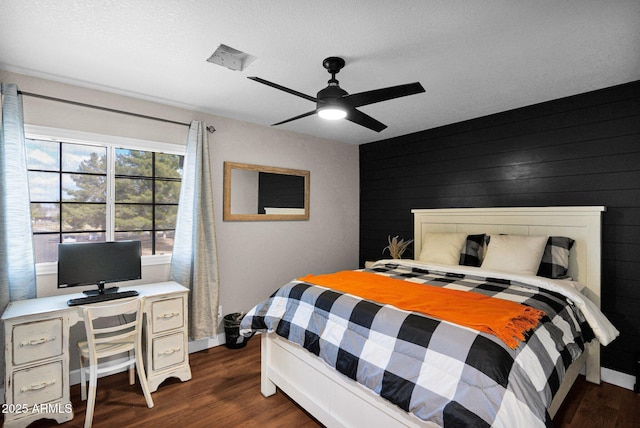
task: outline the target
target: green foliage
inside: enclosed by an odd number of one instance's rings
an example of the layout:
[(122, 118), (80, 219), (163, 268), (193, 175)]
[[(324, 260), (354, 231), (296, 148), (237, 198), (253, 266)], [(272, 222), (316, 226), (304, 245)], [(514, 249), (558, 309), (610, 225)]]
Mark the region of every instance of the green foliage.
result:
[[(83, 202), (79, 204), (62, 204), (62, 231), (75, 231), (104, 230), (106, 226), (106, 209), (104, 204), (106, 200), (106, 175), (94, 175), (96, 171), (106, 171), (106, 155), (100, 155), (94, 152), (79, 164), (76, 174), (69, 175), (73, 185), (63, 185), (63, 202)], [(63, 184), (66, 177), (63, 173)]]
[[(182, 172), (180, 155), (156, 154), (155, 160), (152, 152), (136, 150), (117, 149), (115, 161), (115, 221), (116, 231), (154, 230), (153, 219), (153, 204), (178, 204)], [(96, 230), (105, 229), (106, 212), (103, 204), (106, 200), (106, 175), (85, 174), (94, 171), (106, 170), (106, 157), (92, 153), (90, 157), (80, 163), (77, 174), (70, 175), (74, 183), (74, 187), (66, 190), (65, 201), (86, 202), (88, 204), (65, 204), (63, 210), (63, 230)], [(156, 229), (171, 229), (175, 226), (177, 208), (172, 206), (156, 205)], [(155, 197), (154, 194), (154, 171), (155, 173)]]
[[(107, 229), (107, 179), (108, 175), (107, 148), (93, 145), (41, 140), (27, 140), (27, 155), (32, 202), (31, 213), (38, 262), (55, 260), (55, 243), (63, 239), (82, 241), (86, 239), (103, 240)], [(115, 176), (114, 189), (114, 206), (115, 239), (140, 239), (143, 243), (143, 253), (148, 254), (168, 252), (172, 249), (182, 175), (183, 156), (148, 151), (116, 148), (113, 162)], [(150, 247), (154, 237), (155, 248)]]

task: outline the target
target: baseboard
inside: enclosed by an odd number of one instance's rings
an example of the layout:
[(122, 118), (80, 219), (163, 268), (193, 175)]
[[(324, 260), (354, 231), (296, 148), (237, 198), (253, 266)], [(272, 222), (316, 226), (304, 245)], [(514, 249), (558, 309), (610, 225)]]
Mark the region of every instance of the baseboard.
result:
[(226, 343), (225, 338), (225, 333), (221, 333), (216, 336), (209, 338), (199, 340), (195, 340), (189, 341), (188, 348), (188, 352), (191, 353), (197, 352), (217, 346), (222, 345)]
[(601, 368), (601, 377), (602, 381), (611, 384), (633, 391), (634, 391), (634, 385), (636, 382), (635, 376), (631, 375), (606, 368)]

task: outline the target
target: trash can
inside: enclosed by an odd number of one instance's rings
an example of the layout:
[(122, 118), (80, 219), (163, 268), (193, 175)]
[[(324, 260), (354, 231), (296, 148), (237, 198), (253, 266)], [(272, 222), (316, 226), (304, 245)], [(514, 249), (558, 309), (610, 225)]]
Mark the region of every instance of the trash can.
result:
[(240, 335), (239, 331), (239, 327), (242, 319), (244, 317), (244, 313), (231, 313), (223, 317), (226, 343), (226, 346), (231, 349), (238, 349), (244, 347), (249, 339), (250, 338)]

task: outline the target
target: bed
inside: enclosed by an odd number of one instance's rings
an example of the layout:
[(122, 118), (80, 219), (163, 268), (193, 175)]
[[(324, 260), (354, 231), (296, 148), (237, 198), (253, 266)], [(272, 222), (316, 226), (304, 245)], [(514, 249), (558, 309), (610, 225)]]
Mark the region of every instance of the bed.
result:
[[(435, 280), (443, 288), (464, 289), (469, 284), (481, 284), (481, 295), (487, 290), (511, 300), (545, 308), (539, 326), (524, 335), (525, 346), (507, 346), (493, 335), (439, 321), (429, 333), (434, 349), (425, 351), (420, 367), (411, 368), (416, 364), (367, 343), (359, 345), (358, 358), (337, 363), (336, 351), (321, 344), (345, 339), (325, 337), (321, 339), (306, 329), (296, 330), (295, 319), (304, 318), (303, 325), (320, 318), (316, 309), (294, 313), (284, 322), (278, 321), (292, 304), (277, 293), (312, 295), (312, 304), (296, 303), (296, 308), (323, 307), (318, 296), (340, 294), (339, 299), (356, 299), (346, 305), (372, 308), (372, 302), (298, 279), (280, 289), (269, 299), (253, 308), (242, 321), (241, 330), (245, 335), (262, 330), (261, 393), (269, 397), (279, 388), (326, 426), (411, 427), (454, 425), (467, 426), (547, 426), (582, 369), (590, 382), (600, 383), (600, 342), (607, 344), (619, 334), (600, 312), (601, 218), (604, 207), (520, 207), (516, 208), (414, 209), (414, 253), (419, 259), (435, 235), (485, 236), (482, 240), (487, 259), (492, 250), (509, 237), (566, 237), (574, 242), (568, 253), (568, 279), (543, 279), (536, 276), (465, 266), (451, 266), (430, 261), (380, 260), (363, 273), (401, 279), (413, 285)], [(379, 303), (370, 324), (383, 325), (380, 331), (367, 331), (363, 334), (389, 341), (383, 331), (398, 317), (400, 325), (425, 324), (425, 316)], [(553, 350), (541, 351), (540, 364), (532, 360), (540, 337), (567, 336), (569, 344), (555, 355)], [(395, 340), (390, 347), (413, 342), (403, 348), (400, 357), (412, 354), (416, 339)], [(487, 359), (494, 354), (509, 361), (509, 367), (501, 372), (502, 362)], [(468, 369), (470, 353), (475, 354), (474, 361), (493, 361), (488, 364), (473, 362), (473, 370)], [(551, 300), (571, 301), (568, 306), (556, 309)], [(486, 355), (475, 350), (476, 341), (488, 346)], [(415, 371), (410, 383), (396, 373)], [(437, 348), (441, 342), (452, 341), (446, 351)], [(362, 333), (345, 328), (347, 333), (359, 338)], [(417, 376), (430, 383), (425, 386), (414, 380)], [(504, 283), (509, 290), (494, 291)], [(458, 372), (454, 377), (448, 370), (454, 366)], [(487, 252), (486, 236), (491, 236)], [(325, 315), (324, 323), (335, 314)], [(343, 356), (351, 353), (338, 349)], [(457, 352), (464, 356), (451, 358)]]

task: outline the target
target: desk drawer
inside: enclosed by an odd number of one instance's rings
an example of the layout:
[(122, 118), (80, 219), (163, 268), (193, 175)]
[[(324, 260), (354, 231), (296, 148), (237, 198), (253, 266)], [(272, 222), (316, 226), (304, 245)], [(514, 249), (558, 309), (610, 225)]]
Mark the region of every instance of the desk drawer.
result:
[(183, 309), (184, 297), (180, 297), (163, 300), (154, 301), (151, 303), (152, 329), (154, 334), (163, 332), (178, 328), (182, 328), (184, 324), (184, 314)]
[(62, 398), (63, 394), (63, 370), (62, 361), (56, 361), (56, 362), (14, 372), (13, 377), (13, 403), (18, 404), (28, 404), (30, 408), (35, 404), (40, 404), (45, 403)]
[(13, 364), (17, 365), (61, 355), (63, 346), (62, 322), (61, 318), (52, 319), (21, 324), (14, 325), (12, 330)]
[(185, 362), (187, 351), (185, 348), (185, 337), (183, 332), (179, 332), (177, 333), (153, 339), (153, 370), (156, 371), (175, 365), (181, 364)]

